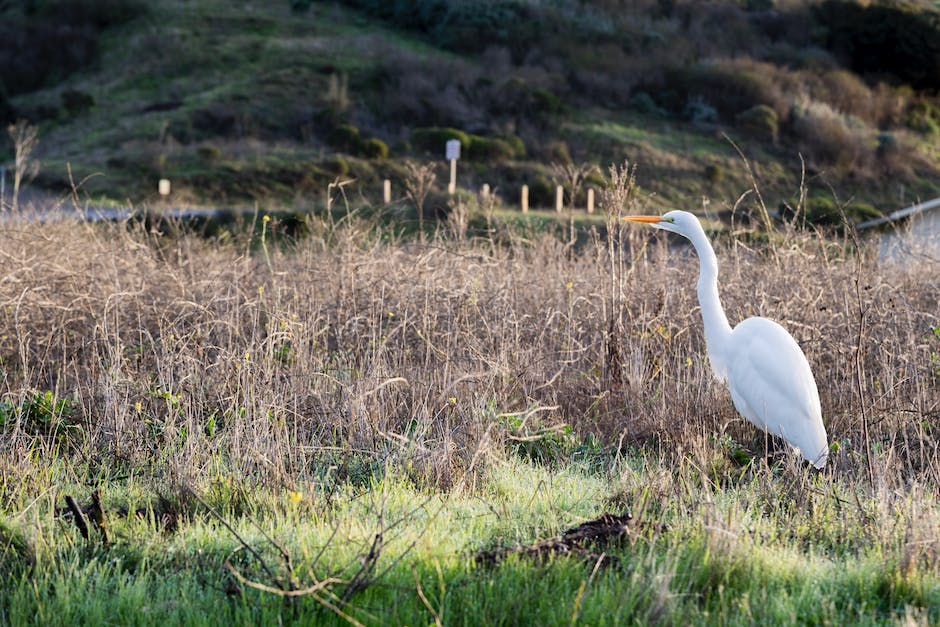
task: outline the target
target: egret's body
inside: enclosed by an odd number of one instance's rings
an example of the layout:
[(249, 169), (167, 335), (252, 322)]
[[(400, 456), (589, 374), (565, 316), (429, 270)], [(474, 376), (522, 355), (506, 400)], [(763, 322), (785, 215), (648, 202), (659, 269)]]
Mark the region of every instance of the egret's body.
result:
[(782, 438), (798, 449), (801, 455), (818, 468), (824, 468), (828, 453), (827, 435), (822, 420), (818, 391), (808, 361), (797, 343), (787, 331), (777, 323), (762, 317), (747, 318), (732, 330), (720, 302), (717, 282), (718, 268), (715, 253), (698, 219), (686, 211), (672, 211), (662, 216), (627, 216), (627, 220), (648, 223), (655, 227), (677, 233), (689, 239), (699, 256), (700, 270), (697, 289), (704, 326), (708, 359), (717, 377), (728, 385), (735, 408), (749, 421), (759, 428)]

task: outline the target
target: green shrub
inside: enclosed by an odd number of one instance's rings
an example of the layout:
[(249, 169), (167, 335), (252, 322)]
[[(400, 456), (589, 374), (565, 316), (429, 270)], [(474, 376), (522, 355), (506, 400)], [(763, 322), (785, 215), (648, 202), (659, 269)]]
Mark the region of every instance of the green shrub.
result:
[(359, 147), (361, 140), (359, 129), (353, 125), (349, 124), (342, 124), (334, 128), (330, 135), (330, 142), (334, 147), (347, 152), (354, 152)]
[(919, 133), (927, 135), (935, 135), (940, 133), (940, 108), (928, 100), (918, 100), (908, 107), (904, 115), (904, 122), (907, 127)]
[(813, 224), (828, 226), (838, 225), (842, 224), (842, 213), (836, 203), (831, 197), (823, 196), (811, 196), (806, 200), (805, 207), (805, 219), (809, 222)]
[(337, 176), (341, 177), (345, 176), (349, 173), (350, 169), (349, 163), (342, 157), (337, 155), (326, 159), (322, 163), (322, 167), (327, 171)]
[[(826, 227), (842, 228), (844, 220), (852, 224), (882, 217), (883, 213), (871, 204), (863, 201), (854, 201), (840, 207), (831, 197), (822, 195), (812, 195), (805, 201), (805, 212), (804, 219), (806, 223)], [(781, 210), (782, 215), (788, 215), (790, 210), (782, 205)], [(791, 213), (788, 217), (792, 217)]]
[(683, 115), (689, 120), (694, 123), (706, 124), (718, 122), (719, 118), (716, 108), (700, 96), (694, 96), (689, 99), (683, 111)]
[(462, 150), (466, 150), (470, 144), (470, 137), (464, 132), (453, 128), (431, 127), (413, 129), (411, 136), (411, 142), (416, 149), (428, 152), (443, 157), (445, 153), (446, 142), (453, 139), (460, 140)]
[(467, 148), (466, 158), (469, 160), (485, 162), (498, 162), (512, 159), (515, 155), (515, 151), (509, 143), (499, 138), (489, 138), (476, 135), (469, 135), (469, 144)]
[(389, 153), (389, 149), (386, 143), (377, 138), (369, 138), (361, 141), (358, 146), (358, 154), (366, 158), (373, 159), (384, 159), (388, 157)]
[(658, 105), (651, 95), (643, 90), (634, 94), (630, 99), (630, 107), (639, 112), (647, 115), (651, 115), (660, 117), (664, 117), (668, 115), (667, 111)]
[(845, 213), (850, 222), (857, 223), (882, 217), (883, 213), (870, 203), (859, 201), (854, 201), (845, 206)]
[(777, 142), (779, 127), (779, 118), (774, 109), (767, 105), (762, 104), (743, 111), (735, 116), (735, 120), (739, 128), (746, 132), (763, 141)]

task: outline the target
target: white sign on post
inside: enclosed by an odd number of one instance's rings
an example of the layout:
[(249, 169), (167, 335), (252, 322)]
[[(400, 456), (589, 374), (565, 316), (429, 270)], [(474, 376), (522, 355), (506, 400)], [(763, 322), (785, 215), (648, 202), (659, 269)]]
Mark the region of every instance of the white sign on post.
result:
[(455, 139), (451, 139), (446, 142), (446, 159), (451, 162), (460, 158), (460, 149), (461, 145), (459, 140)]
[(171, 186), (170, 180), (166, 179), (160, 179), (158, 185), (158, 191), (161, 196), (167, 196), (170, 194)]
[(453, 195), (456, 190), (456, 163), (460, 155), (460, 141), (456, 139), (446, 141), (446, 149), (445, 151), (446, 157), (450, 162), (450, 181), (448, 187), (448, 194)]

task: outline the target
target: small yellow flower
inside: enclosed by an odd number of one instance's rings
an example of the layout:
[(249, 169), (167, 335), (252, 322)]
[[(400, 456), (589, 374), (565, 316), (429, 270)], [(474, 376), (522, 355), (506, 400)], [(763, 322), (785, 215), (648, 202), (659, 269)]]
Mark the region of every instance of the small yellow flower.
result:
[(269, 215), (264, 215), (262, 219), (264, 223), (265, 223), (269, 222), (271, 218), (270, 217)]
[(388, 314), (387, 314), (389, 318), (391, 318), (395, 317), (395, 313), (390, 311)]
[(138, 402), (136, 402), (134, 406), (135, 410), (138, 414), (142, 413), (143, 409), (142, 404), (139, 400)]
[(250, 354), (249, 352), (245, 352), (244, 356), (244, 360), (245, 362), (249, 362), (250, 360)]
[(568, 281), (566, 284), (567, 289), (569, 289), (569, 290), (573, 288), (573, 281)]
[(288, 495), (290, 503), (295, 505), (299, 503), (303, 498), (303, 493), (299, 491), (288, 491)]
[(451, 405), (456, 405), (457, 400), (456, 397), (450, 397), (449, 396), (448, 401)]
[(264, 291), (264, 287), (263, 285), (259, 285), (258, 288), (258, 292), (259, 296), (263, 296)]

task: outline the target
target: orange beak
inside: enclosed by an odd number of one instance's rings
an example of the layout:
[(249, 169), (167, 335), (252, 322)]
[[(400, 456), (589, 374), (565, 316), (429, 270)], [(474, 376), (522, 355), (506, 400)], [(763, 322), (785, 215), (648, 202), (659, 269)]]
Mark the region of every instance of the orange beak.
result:
[(643, 216), (626, 216), (622, 219), (630, 221), (655, 224), (661, 222), (661, 217), (659, 216), (641, 215)]

